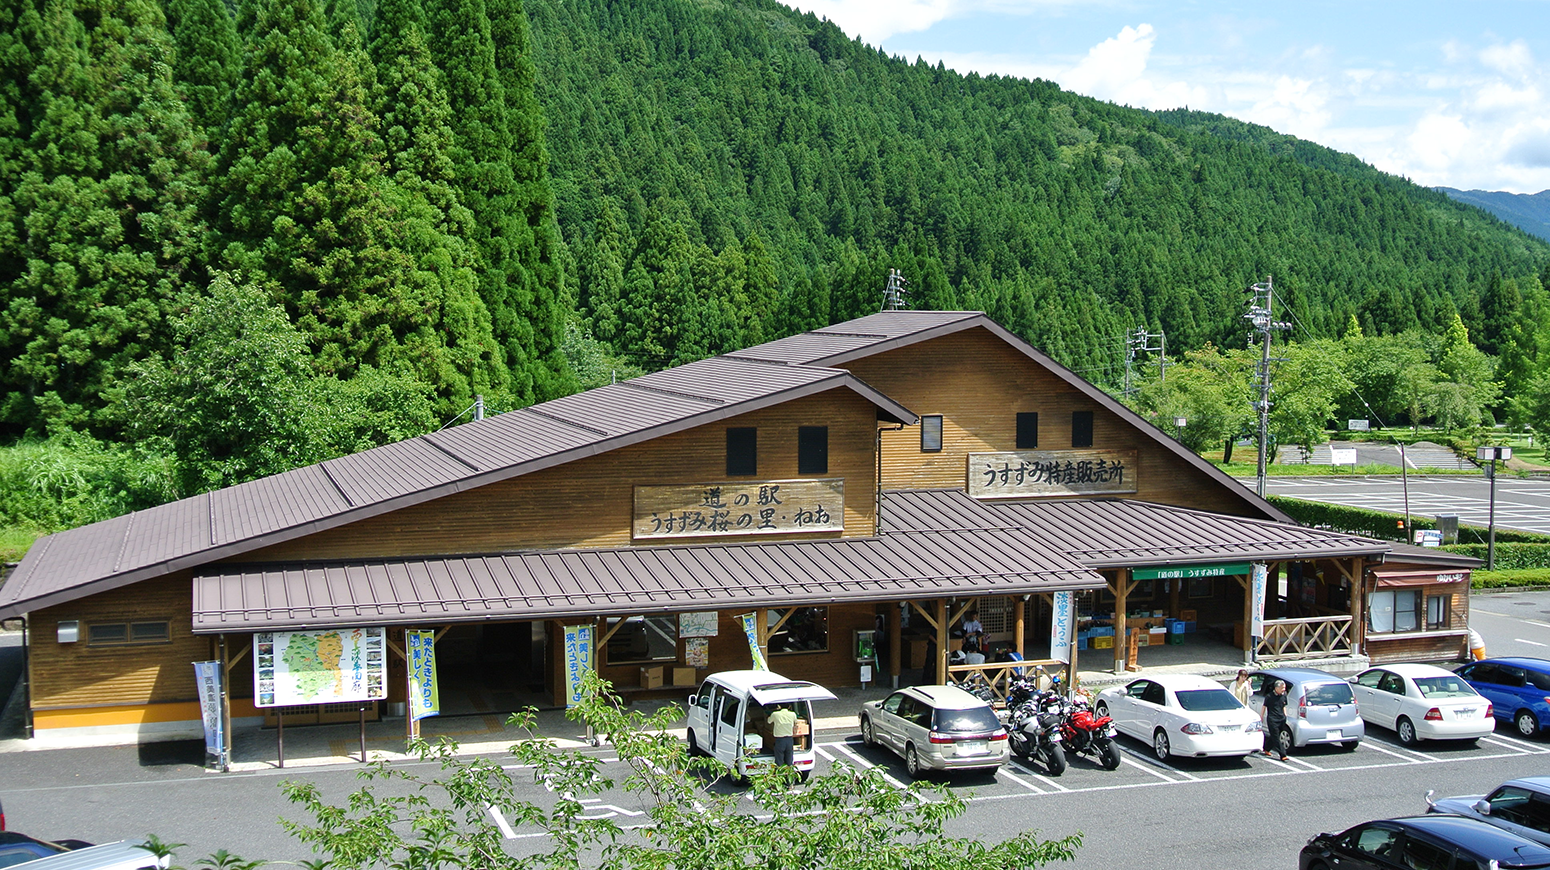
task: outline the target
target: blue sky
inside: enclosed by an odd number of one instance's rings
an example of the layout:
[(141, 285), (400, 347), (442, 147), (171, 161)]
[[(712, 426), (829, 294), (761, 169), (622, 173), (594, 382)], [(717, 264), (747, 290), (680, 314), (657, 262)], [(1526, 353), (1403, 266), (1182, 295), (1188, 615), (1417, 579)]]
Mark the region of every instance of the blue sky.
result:
[(831, 19), (849, 34), (912, 61), (919, 56), (958, 70), (1050, 79), (1075, 92), (1122, 104), (1155, 109), (1183, 106), (1230, 115), (1354, 154), (1375, 166), (1425, 185), (1532, 193), (1550, 188), (1550, 0), (1408, 0), (1401, 2), (1298, 0), (1277, 3), (1206, 0), (797, 0), (790, 5)]

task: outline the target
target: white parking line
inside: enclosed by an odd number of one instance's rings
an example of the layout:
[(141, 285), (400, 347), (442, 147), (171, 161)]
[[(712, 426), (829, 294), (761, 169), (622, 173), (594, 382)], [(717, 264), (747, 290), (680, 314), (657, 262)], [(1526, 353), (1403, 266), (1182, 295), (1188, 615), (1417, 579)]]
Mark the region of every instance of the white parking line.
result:
[(1510, 743), (1498, 737), (1483, 737), (1482, 742), (1493, 744), (1504, 748), (1513, 750), (1522, 754), (1532, 754), (1533, 750), (1520, 744)]
[(1406, 755), (1386, 747), (1375, 739), (1370, 737), (1362, 742), (1363, 745), (1400, 759), (1413, 763), (1420, 763), (1434, 761), (1435, 759), (1410, 750), (1403, 750), (1412, 754)]
[(1003, 776), (1026, 789), (1038, 794), (1047, 794), (1047, 792), (1011, 772), (1008, 768), (1013, 765), (1005, 765), (998, 771), (998, 775)]
[(846, 744), (836, 743), (831, 745), (845, 754), (862, 767), (868, 769), (877, 769), (882, 772), (884, 779), (892, 785), (901, 790), (906, 790), (907, 786), (878, 765), (868, 761)]
[(1323, 771), (1327, 769), (1316, 765), (1300, 757), (1290, 755), (1289, 760), (1298, 764), (1303, 765), (1312, 770), (1317, 771)]
[(1020, 762), (1013, 762), (1008, 766), (1014, 766), (1025, 774), (1045, 784), (1058, 791), (1070, 791), (1070, 789), (1029, 767), (1025, 764)]
[[(1145, 763), (1134, 760), (1129, 753), (1122, 751), (1121, 759), (1123, 763), (1127, 764), (1145, 771), (1166, 782), (1175, 783), (1180, 782), (1165, 775), (1156, 769), (1154, 765), (1148, 762)], [(1171, 767), (1166, 769), (1175, 772)]]
[(1531, 645), (1543, 647), (1547, 646), (1547, 644), (1520, 638), (1514, 638), (1515, 642)]

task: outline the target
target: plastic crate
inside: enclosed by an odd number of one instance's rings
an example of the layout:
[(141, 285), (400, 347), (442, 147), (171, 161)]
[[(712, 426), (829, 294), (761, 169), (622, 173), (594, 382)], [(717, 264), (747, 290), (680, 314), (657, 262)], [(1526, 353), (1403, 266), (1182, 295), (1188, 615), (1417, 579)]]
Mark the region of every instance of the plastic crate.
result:
[(1088, 649), (1088, 639), (1085, 637), (1078, 637), (1076, 640), (1076, 649), (1080, 651)]
[(1186, 621), (1181, 624), (1183, 625), (1182, 632), (1185, 633), (1194, 633), (1197, 629), (1197, 623), (1194, 621)]
[(1171, 635), (1184, 633), (1186, 623), (1179, 621), (1171, 621), (1168, 626), (1168, 633)]
[(1168, 643), (1172, 645), (1184, 645), (1184, 634), (1180, 632), (1170, 632), (1168, 635)]

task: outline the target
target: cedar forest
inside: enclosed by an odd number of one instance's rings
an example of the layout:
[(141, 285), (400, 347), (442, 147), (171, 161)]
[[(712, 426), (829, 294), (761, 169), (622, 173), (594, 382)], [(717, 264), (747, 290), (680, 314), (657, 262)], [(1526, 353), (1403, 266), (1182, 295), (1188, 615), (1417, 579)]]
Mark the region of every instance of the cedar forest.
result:
[(981, 310), (1089, 379), (1115, 391), (1122, 385), (1127, 332), (1165, 333), (1169, 376), (1139, 375), (1127, 400), (1161, 419), (1187, 413), (1197, 450), (1231, 440), (1249, 409), (1244, 288), (1271, 275), (1289, 332), (1278, 425), (1281, 443), (1309, 443), (1335, 418), (1467, 428), (1497, 420), (1550, 426), (1550, 247), (1478, 210), (1320, 146), (1214, 114), (1130, 109), (1074, 95), (1048, 82), (965, 74), (888, 55), (768, 0), (12, 0), (0, 12), (0, 439), (0, 525), (50, 531), (429, 431), (464, 412), (478, 395), (496, 412), (877, 311), (890, 267), (906, 274), (909, 308)]

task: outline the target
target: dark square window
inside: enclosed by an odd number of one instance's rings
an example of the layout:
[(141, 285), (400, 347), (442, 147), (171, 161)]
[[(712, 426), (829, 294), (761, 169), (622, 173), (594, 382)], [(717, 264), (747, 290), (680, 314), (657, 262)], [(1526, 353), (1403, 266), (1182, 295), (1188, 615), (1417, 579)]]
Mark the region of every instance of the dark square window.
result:
[(757, 429), (752, 427), (727, 428), (727, 458), (726, 467), (728, 475), (757, 475)]
[(923, 415), (921, 419), (921, 452), (940, 452), (943, 448), (943, 417), (939, 415)]
[(826, 426), (803, 426), (798, 428), (798, 473), (803, 475), (814, 474), (824, 474), (828, 472), (827, 450), (828, 442)]
[(1039, 416), (1037, 412), (1019, 412), (1016, 416), (1016, 449), (1032, 449), (1038, 447), (1038, 426)]
[(1072, 413), (1072, 447), (1091, 447), (1093, 443), (1093, 430), (1094, 416), (1092, 411), (1077, 411)]

